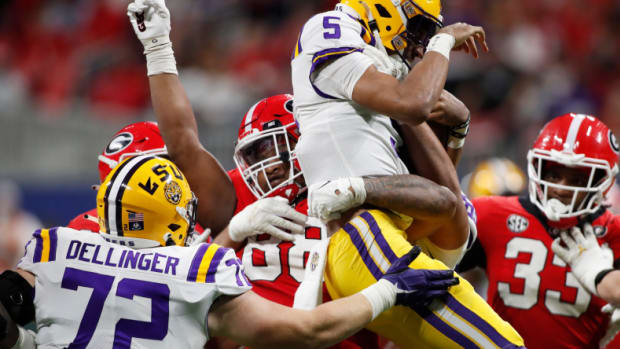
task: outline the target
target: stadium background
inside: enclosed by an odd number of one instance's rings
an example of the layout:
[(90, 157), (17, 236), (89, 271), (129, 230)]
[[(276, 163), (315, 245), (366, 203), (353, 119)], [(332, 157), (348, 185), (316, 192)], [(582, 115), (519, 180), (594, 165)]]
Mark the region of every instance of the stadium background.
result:
[[(135, 38), (125, 14), (126, 0), (0, 0), (0, 199), (0, 256), (7, 227), (2, 211), (7, 202), (16, 202), (48, 226), (65, 224), (75, 215), (95, 206), (95, 193), (89, 187), (98, 181), (97, 158), (113, 133), (128, 123), (153, 119), (141, 45)], [(620, 2), (612, 0), (444, 0), (445, 23), (461, 21), (484, 26), (491, 52), (477, 61), (458, 53), (453, 55), (447, 88), (466, 103), (472, 112), (472, 126), (459, 172), (462, 177), (481, 160), (494, 156), (508, 157), (525, 169), (525, 153), (545, 121), (568, 111), (596, 114), (620, 136)], [(172, 14), (172, 38), (182, 81), (189, 94), (196, 114), (203, 143), (227, 169), (231, 168), (233, 145), (242, 115), (256, 100), (269, 95), (291, 91), (289, 61), (292, 48), (302, 23), (314, 13), (331, 8), (337, 1), (259, 0), (177, 0), (167, 2)]]

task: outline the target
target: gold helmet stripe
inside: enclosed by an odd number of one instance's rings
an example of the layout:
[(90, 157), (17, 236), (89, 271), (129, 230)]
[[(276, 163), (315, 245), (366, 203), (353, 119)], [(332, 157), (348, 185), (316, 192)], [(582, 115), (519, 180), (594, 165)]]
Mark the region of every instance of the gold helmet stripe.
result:
[(151, 155), (143, 155), (131, 159), (122, 164), (120, 168), (115, 173), (113, 178), (111, 179), (104, 198), (106, 219), (106, 233), (112, 235), (123, 236), (122, 219), (122, 198), (127, 184), (135, 172), (139, 169), (141, 165), (155, 157)]

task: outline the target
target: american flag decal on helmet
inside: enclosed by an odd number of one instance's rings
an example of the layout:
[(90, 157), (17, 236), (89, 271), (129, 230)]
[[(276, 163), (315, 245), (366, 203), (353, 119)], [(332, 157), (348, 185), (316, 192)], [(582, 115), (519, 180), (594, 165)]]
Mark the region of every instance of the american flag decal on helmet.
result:
[(144, 230), (144, 214), (130, 211), (128, 211), (128, 224), (129, 222), (128, 230), (133, 231), (140, 230)]

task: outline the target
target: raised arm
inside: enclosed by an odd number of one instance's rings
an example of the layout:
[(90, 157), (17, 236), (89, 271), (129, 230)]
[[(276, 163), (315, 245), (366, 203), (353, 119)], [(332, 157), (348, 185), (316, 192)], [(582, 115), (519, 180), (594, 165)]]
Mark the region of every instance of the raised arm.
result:
[(153, 107), (169, 154), (174, 162), (182, 169), (199, 200), (197, 218), (201, 225), (211, 228), (216, 233), (225, 228), (233, 214), (236, 201), (234, 188), (226, 173), (217, 160), (200, 144), (196, 122), (190, 103), (177, 75), (176, 64), (169, 37), (170, 27), (170, 15), (163, 0), (153, 0), (146, 4), (141, 0), (136, 0), (128, 5), (128, 15), (136, 34), (144, 45)]

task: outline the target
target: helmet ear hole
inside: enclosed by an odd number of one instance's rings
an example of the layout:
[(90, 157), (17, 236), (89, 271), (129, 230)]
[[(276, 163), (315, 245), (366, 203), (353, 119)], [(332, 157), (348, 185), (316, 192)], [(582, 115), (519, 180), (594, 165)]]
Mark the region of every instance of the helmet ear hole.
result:
[(379, 4), (375, 4), (375, 7), (380, 16), (386, 18), (390, 18), (392, 17), (388, 11), (383, 5)]

